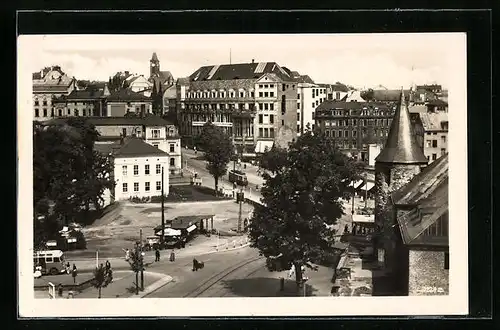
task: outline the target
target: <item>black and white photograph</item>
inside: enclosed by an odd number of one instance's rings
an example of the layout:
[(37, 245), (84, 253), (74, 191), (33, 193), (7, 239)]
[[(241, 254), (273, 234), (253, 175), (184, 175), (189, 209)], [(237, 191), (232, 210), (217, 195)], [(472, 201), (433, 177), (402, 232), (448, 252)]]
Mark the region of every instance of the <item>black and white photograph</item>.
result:
[(468, 277), (467, 224), (467, 176), (466, 35), (462, 33), (375, 33), (369, 34), (55, 35), (21, 35), (18, 39), (18, 113), (19, 187), (23, 199), (34, 201), (18, 206), (19, 278), (19, 308), (22, 316), (184, 316), (307, 315), (458, 314), (467, 312)]

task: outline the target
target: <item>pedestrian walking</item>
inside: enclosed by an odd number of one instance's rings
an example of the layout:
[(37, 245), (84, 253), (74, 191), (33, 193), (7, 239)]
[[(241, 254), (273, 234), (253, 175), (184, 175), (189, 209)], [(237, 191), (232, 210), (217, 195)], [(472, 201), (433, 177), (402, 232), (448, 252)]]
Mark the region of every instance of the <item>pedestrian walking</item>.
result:
[(130, 257), (130, 251), (127, 247), (127, 249), (123, 249), (123, 250), (125, 253), (125, 260), (128, 261)]
[(111, 265), (108, 259), (105, 264), (105, 268), (107, 272), (108, 271), (111, 269)]
[(160, 253), (159, 249), (156, 249), (155, 252), (155, 262), (159, 262), (160, 260)]
[(347, 234), (349, 232), (349, 228), (347, 223), (344, 228), (344, 234)]
[(170, 261), (173, 262), (175, 261), (175, 254), (174, 250), (172, 250), (170, 256)]
[(72, 275), (74, 284), (76, 284), (77, 270), (76, 266), (77, 265), (73, 264)]

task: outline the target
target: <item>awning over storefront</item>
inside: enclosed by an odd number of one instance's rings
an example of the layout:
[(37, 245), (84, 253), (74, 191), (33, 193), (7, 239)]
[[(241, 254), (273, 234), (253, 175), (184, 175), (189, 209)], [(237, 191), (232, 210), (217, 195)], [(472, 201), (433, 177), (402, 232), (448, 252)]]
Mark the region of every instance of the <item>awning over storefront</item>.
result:
[(256, 147), (255, 150), (256, 153), (263, 153), (266, 151), (266, 147), (267, 147), (267, 151), (269, 151), (272, 149), (274, 142), (275, 141), (257, 141)]
[(359, 180), (355, 182), (354, 185), (355, 188), (358, 189), (360, 188), (363, 183), (364, 185), (364, 181), (363, 180)]
[(186, 229), (188, 233), (189, 233), (196, 229), (197, 227), (197, 226), (193, 224), (194, 225), (192, 225)]
[(375, 186), (374, 183), (368, 181), (368, 183), (367, 181), (365, 185), (364, 181), (361, 185), (357, 186), (357, 188), (356, 189), (365, 191), (366, 190), (370, 190)]
[(367, 182), (366, 185), (366, 190), (370, 190), (374, 187), (374, 183), (370, 182)]
[[(181, 230), (178, 230), (170, 228), (165, 228), (164, 232), (165, 236), (180, 236), (181, 234)], [(161, 236), (162, 232), (161, 231), (161, 227), (160, 230), (156, 231), (156, 235), (159, 236)]]
[(359, 223), (374, 223), (375, 221), (374, 215), (368, 215), (354, 214), (352, 217), (352, 222)]

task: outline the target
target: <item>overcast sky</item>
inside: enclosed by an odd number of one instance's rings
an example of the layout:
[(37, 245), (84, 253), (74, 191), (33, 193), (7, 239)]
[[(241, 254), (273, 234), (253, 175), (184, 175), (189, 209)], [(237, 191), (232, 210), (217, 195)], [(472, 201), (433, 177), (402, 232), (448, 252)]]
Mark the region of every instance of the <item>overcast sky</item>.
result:
[(153, 52), (157, 53), (160, 61), (161, 69), (171, 71), (175, 78), (188, 76), (200, 67), (205, 65), (226, 64), (230, 63), (230, 52), (232, 63), (250, 63), (254, 58), (256, 62), (276, 62), (280, 65), (310, 76), (317, 83), (333, 83), (338, 81), (361, 88), (373, 87), (380, 84), (388, 88), (408, 87), (412, 84), (437, 83), (447, 86), (450, 72), (450, 56), (459, 51), (465, 51), (465, 45), (460, 45), (464, 38), (459, 34), (370, 34), (322, 35), (111, 35), (20, 36), (29, 44), (29, 49), (22, 47), (19, 51), (28, 51), (31, 58), (30, 66), (33, 72), (50, 65), (60, 65), (64, 71), (78, 79), (106, 80), (118, 71), (128, 71), (149, 76), (149, 61)]

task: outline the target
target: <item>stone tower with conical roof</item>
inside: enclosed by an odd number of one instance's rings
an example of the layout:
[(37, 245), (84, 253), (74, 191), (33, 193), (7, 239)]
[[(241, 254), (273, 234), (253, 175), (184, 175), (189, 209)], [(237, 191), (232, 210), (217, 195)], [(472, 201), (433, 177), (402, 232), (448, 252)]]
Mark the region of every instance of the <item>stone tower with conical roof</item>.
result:
[(387, 139), (383, 149), (375, 160), (375, 222), (381, 231), (381, 235), (378, 241), (377, 246), (378, 250), (383, 249), (385, 265), (387, 270), (392, 269), (393, 255), (396, 242), (397, 229), (392, 207), (391, 196), (392, 192), (405, 185), (427, 165), (428, 161), (421, 148), (418, 144), (411, 123), (408, 109), (403, 90), (402, 89), (399, 103), (396, 108)]
[(156, 52), (154, 52), (150, 61), (150, 77), (159, 76), (160, 72), (160, 62), (157, 56)]

